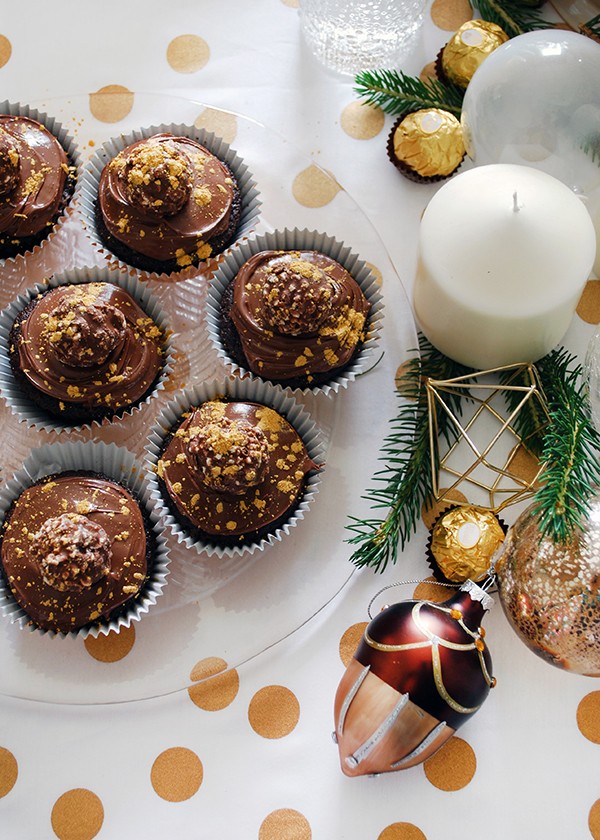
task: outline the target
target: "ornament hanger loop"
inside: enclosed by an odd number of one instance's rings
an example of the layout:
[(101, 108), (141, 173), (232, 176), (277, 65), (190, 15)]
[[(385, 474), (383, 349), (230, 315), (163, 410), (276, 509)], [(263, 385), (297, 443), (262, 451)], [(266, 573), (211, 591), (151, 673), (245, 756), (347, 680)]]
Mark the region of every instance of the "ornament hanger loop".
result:
[[(369, 602), (367, 610), (370, 620), (374, 617), (371, 611), (373, 604), (382, 593), (397, 586), (410, 585), (419, 585), (417, 584), (432, 582), (426, 579), (416, 579), (414, 580), (398, 581), (387, 585), (378, 590)], [(460, 584), (450, 583), (435, 581), (435, 586), (442, 586), (456, 589), (460, 588)]]

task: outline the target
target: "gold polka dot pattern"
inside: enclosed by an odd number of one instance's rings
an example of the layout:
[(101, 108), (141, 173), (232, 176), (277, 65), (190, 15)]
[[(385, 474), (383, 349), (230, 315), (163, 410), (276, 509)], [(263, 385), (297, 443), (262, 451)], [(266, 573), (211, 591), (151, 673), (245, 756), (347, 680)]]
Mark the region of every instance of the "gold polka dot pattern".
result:
[(589, 829), (593, 840), (600, 840), (600, 798), (593, 805), (589, 812), (588, 823)]
[(291, 809), (279, 809), (269, 814), (263, 821), (260, 827), (258, 836), (259, 840), (311, 840), (312, 836), (310, 825), (305, 817), (298, 811)]
[(420, 78), (423, 82), (429, 79), (437, 79), (437, 74), (435, 66), (435, 62), (430, 62), (421, 69)]
[(359, 622), (349, 627), (342, 636), (339, 645), (339, 651), (340, 657), (345, 667), (349, 665), (367, 626), (368, 622)]
[(299, 8), (299, 0), (281, 0), (282, 4), (284, 5), (295, 9)]
[(396, 390), (404, 397), (410, 399), (415, 399), (414, 394), (409, 392), (410, 390), (404, 381), (404, 378), (408, 370), (409, 364), (408, 359), (400, 364), (396, 371), (394, 381)]
[(426, 777), (432, 785), (441, 790), (448, 791), (455, 791), (463, 788), (471, 782), (476, 770), (476, 756), (470, 745), (462, 739), (455, 736), (447, 741), (431, 758), (427, 759), (423, 765)]
[(533, 481), (540, 468), (540, 464), (539, 459), (527, 450), (524, 446), (520, 445), (517, 449), (513, 458), (510, 464), (510, 472), (515, 476), (527, 482)]
[(0, 747), (0, 798), (6, 796), (12, 789), (17, 781), (18, 773), (18, 764), (13, 754), (6, 748)]
[(591, 324), (596, 324), (600, 323), (600, 280), (590, 280), (586, 285), (578, 304), (576, 311), (580, 318), (584, 321)]
[(196, 663), (190, 675), (191, 681), (199, 683), (188, 689), (188, 695), (194, 704), (205, 711), (217, 711), (225, 708), (231, 704), (237, 695), (239, 688), (239, 675), (235, 669), (227, 670), (228, 666), (225, 660), (217, 657), (208, 657)]
[(435, 522), (442, 512), (450, 506), (452, 501), (461, 502), (467, 502), (467, 498), (459, 490), (452, 490), (446, 491), (446, 488), (442, 488), (439, 493), (451, 501), (444, 501), (434, 502), (431, 506), (427, 507), (423, 506), (421, 513), (422, 519), (427, 528), (431, 529)]
[(126, 628), (122, 628), (119, 632), (111, 631), (106, 635), (101, 634), (95, 638), (88, 636), (84, 641), (85, 648), (89, 655), (100, 662), (109, 663), (119, 661), (129, 654), (132, 649), (135, 642), (135, 628), (133, 624)]
[(213, 132), (225, 142), (231, 144), (235, 138), (237, 133), (237, 119), (235, 115), (209, 107), (204, 109), (194, 122), (196, 128)]
[(90, 790), (80, 788), (70, 790), (61, 795), (52, 807), (51, 818), (52, 827), (59, 840), (91, 840), (100, 832), (104, 819), (104, 809), (101, 801), (97, 795)]
[(115, 123), (121, 121), (129, 114), (133, 107), (134, 99), (134, 94), (127, 88), (123, 86), (114, 84), (105, 86), (94, 92), (89, 95), (89, 104), (92, 115), (101, 122), (108, 123)]
[(196, 793), (203, 781), (203, 766), (197, 755), (191, 750), (184, 747), (174, 747), (164, 751), (155, 759), (151, 771), (151, 784), (158, 796), (169, 802), (179, 802), (189, 799)]
[(364, 140), (373, 138), (380, 133), (384, 125), (385, 117), (384, 112), (379, 108), (362, 103), (359, 101), (353, 101), (344, 108), (341, 115), (341, 126), (345, 133), (355, 139)]
[(12, 54), (12, 45), (9, 39), (5, 36), (0, 34), (0, 67), (4, 66), (9, 60)]
[(453, 591), (450, 587), (444, 586), (437, 582), (433, 575), (417, 585), (413, 593), (413, 598), (417, 600), (422, 600), (431, 601), (435, 603), (441, 603), (449, 599)]
[(383, 284), (383, 276), (381, 270), (376, 266), (373, 263), (367, 262), (365, 263), (373, 275), (378, 286), (381, 288)]
[(577, 725), (582, 735), (593, 743), (600, 744), (600, 691), (595, 691), (586, 695), (580, 702), (578, 706), (576, 715)]
[(284, 737), (291, 733), (299, 721), (300, 709), (297, 698), (288, 688), (278, 685), (270, 685), (259, 690), (250, 701), (248, 712), (248, 719), (253, 730), (260, 736), (270, 739), (276, 739)]
[(293, 181), (292, 194), (298, 203), (309, 208), (317, 208), (322, 207), (330, 203), (342, 188), (331, 174), (313, 164), (309, 166), (298, 174)]
[(427, 840), (426, 836), (418, 827), (411, 823), (401, 822), (403, 823), (395, 823), (386, 827), (379, 835), (377, 840)]
[(434, 0), (430, 12), (433, 23), (441, 29), (452, 32), (456, 31), (461, 25), (473, 17), (473, 12), (470, 3), (466, 0)]
[(174, 71), (184, 74), (192, 73), (196, 72), (206, 65), (210, 56), (210, 50), (208, 45), (204, 39), (197, 35), (193, 34), (183, 34), (171, 40), (167, 48), (167, 62)]

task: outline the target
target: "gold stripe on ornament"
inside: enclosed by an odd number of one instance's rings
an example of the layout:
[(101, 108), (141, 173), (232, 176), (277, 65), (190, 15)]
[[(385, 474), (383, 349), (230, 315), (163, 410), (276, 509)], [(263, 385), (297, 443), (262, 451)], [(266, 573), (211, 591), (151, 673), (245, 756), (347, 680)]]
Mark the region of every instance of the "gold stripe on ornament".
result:
[(432, 660), (434, 680), (438, 692), (444, 701), (456, 712), (462, 714), (472, 714), (480, 708), (480, 704), (474, 707), (467, 707), (463, 706), (453, 699), (448, 692), (443, 682), (441, 664), (439, 653), (439, 649), (437, 644), (432, 644)]

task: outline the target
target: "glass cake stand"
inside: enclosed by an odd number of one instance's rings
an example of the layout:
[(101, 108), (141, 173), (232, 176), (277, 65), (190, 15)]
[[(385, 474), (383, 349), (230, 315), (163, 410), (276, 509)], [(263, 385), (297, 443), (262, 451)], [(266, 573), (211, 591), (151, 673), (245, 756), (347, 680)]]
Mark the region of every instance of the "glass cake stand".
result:
[[(169, 536), (171, 572), (163, 595), (135, 627), (136, 643), (124, 659), (108, 667), (88, 654), (82, 639), (60, 638), (20, 629), (6, 618), (0, 620), (0, 695), (61, 704), (121, 703), (186, 690), (195, 663), (216, 656), (235, 669), (296, 631), (335, 599), (353, 575), (346, 525), (348, 515), (367, 515), (369, 505), (361, 496), (378, 467), (379, 448), (401, 400), (393, 388), (396, 369), (417, 347), (416, 331), (407, 297), (380, 238), (359, 206), (341, 187), (323, 207), (306, 207), (294, 198), (293, 185), (295, 178), (332, 178), (284, 138), (249, 117), (209, 109), (237, 129), (232, 144), (253, 173), (262, 203), (256, 232), (295, 227), (324, 232), (345, 243), (381, 275), (385, 309), (379, 360), (345, 389), (330, 396), (310, 394), (300, 400), (320, 428), (328, 451), (320, 488), (306, 517), (280, 542), (252, 555), (218, 559), (187, 550)], [(175, 333), (176, 363), (165, 391), (139, 411), (123, 420), (78, 432), (47, 432), (25, 426), (0, 399), (1, 480), (7, 481), (35, 446), (56, 441), (93, 439), (116, 443), (134, 452), (142, 464), (146, 436), (160, 410), (179, 388), (227, 374), (208, 339), (203, 319), (207, 280), (191, 275), (178, 282), (147, 281), (153, 295), (159, 298)], [(75, 96), (28, 103), (60, 121), (75, 138), (85, 161), (105, 140), (140, 127), (169, 123), (193, 124), (208, 108), (200, 102), (166, 95), (134, 93), (132, 110), (118, 123), (106, 124), (93, 117), (88, 96)], [(77, 267), (106, 265), (106, 257), (91, 245), (75, 209), (57, 236), (26, 260), (9, 261), (0, 267), (0, 306), (5, 307), (19, 293), (56, 272)]]

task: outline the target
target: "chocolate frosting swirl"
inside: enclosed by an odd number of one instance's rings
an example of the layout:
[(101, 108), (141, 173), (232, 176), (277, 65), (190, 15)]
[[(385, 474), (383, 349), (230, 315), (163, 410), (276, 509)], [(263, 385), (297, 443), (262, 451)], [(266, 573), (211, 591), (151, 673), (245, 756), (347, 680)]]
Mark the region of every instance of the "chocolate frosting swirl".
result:
[[(144, 519), (137, 502), (123, 486), (95, 474), (67, 472), (45, 478), (23, 491), (10, 510), (3, 532), (0, 554), (5, 577), (15, 599), (40, 628), (59, 632), (69, 632), (106, 616), (137, 594), (147, 577), (147, 543)], [(32, 535), (37, 534), (46, 521), (58, 513), (80, 514), (102, 528), (109, 538), (111, 547), (110, 570), (90, 587), (60, 590), (45, 582), (41, 566), (30, 549)]]
[[(326, 372), (345, 366), (351, 359), (364, 336), (366, 321), (370, 306), (356, 281), (339, 263), (326, 255), (315, 251), (263, 251), (254, 255), (241, 266), (234, 281), (233, 303), (229, 314), (238, 333), (250, 370), (266, 379), (284, 380)], [(263, 290), (271, 287), (273, 273), (281, 272), (282, 266), (285, 271), (300, 272), (307, 281), (315, 267), (318, 271), (315, 283), (319, 296), (323, 295), (323, 275), (327, 280), (326, 317), (315, 319), (313, 329), (300, 334), (279, 331), (273, 323), (269, 297)], [(314, 308), (314, 301), (309, 297), (304, 305)], [(302, 323), (302, 318), (294, 318), (295, 323)], [(299, 303), (294, 294), (294, 306)]]
[[(106, 228), (112, 236), (136, 252), (160, 261), (175, 259), (183, 266), (190, 263), (189, 254), (195, 253), (202, 260), (211, 255), (210, 240), (225, 233), (229, 227), (235, 188), (231, 172), (223, 163), (197, 142), (187, 137), (168, 134), (159, 134), (136, 142), (126, 147), (108, 163), (102, 172), (99, 184), (99, 206)], [(131, 159), (137, 160), (140, 148), (154, 144), (162, 145), (189, 164), (189, 197), (175, 213), (163, 216), (156, 213), (151, 201), (145, 209), (141, 201), (131, 204), (131, 185), (128, 180), (132, 167)], [(136, 184), (138, 196), (144, 184)]]
[[(255, 531), (277, 520), (291, 508), (302, 491), (307, 474), (318, 467), (309, 457), (302, 440), (293, 427), (274, 410), (257, 403), (210, 401), (192, 409), (168, 442), (157, 465), (157, 472), (175, 506), (186, 519), (206, 533), (224, 537), (240, 535)], [(266, 438), (268, 447), (268, 464), (264, 478), (258, 485), (249, 487), (245, 493), (232, 494), (208, 487), (198, 466), (194, 452), (190, 450), (189, 443), (200, 429), (224, 420), (242, 421), (261, 430)]]
[(19, 238), (35, 235), (54, 219), (59, 211), (69, 170), (67, 154), (58, 141), (45, 126), (27, 117), (2, 114), (0, 118), (0, 128), (9, 138), (8, 147), (17, 151), (19, 161), (18, 174), (11, 173), (13, 189), (0, 196), (0, 232)]
[[(162, 346), (164, 338), (161, 330), (126, 291), (112, 284), (99, 282), (59, 286), (43, 294), (20, 324), (20, 334), (17, 348), (20, 371), (37, 390), (63, 403), (76, 404), (91, 409), (99, 408), (114, 411), (136, 402), (148, 391), (162, 368)], [(86, 313), (96, 340), (100, 364), (66, 363), (65, 358), (75, 360), (77, 354), (65, 355), (64, 313), (73, 310), (72, 324), (76, 326)], [(85, 353), (93, 349), (82, 342), (78, 349)], [(115, 309), (123, 317), (116, 320)], [(106, 343), (99, 334), (106, 333)], [(62, 320), (55, 314), (62, 313)]]

